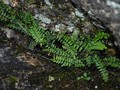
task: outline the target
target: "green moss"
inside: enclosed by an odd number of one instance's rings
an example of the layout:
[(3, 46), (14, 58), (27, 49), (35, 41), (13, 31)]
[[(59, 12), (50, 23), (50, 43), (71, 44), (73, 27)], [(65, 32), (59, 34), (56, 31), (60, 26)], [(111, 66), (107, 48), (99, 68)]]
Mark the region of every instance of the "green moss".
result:
[(15, 85), (18, 81), (16, 77), (12, 76), (11, 75), (8, 79), (10, 82), (10, 84), (15, 86)]

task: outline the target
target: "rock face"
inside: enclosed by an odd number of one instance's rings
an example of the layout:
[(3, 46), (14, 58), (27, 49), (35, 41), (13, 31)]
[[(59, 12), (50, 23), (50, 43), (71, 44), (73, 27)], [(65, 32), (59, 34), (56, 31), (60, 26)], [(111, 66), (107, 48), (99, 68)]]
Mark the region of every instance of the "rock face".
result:
[[(56, 31), (68, 31), (73, 32), (74, 30), (79, 28), (79, 27), (83, 29), (83, 32), (92, 31), (90, 26), (93, 26), (91, 24), (93, 24), (98, 27), (104, 29), (108, 31), (111, 31), (116, 39), (115, 44), (120, 47), (120, 10), (120, 0), (27, 0), (31, 3), (25, 2), (25, 0), (16, 0), (14, 1), (19, 1), (19, 3), (24, 3), (25, 7), (28, 5), (28, 7), (29, 11), (33, 10), (35, 14), (35, 18), (41, 21), (41, 26), (47, 29), (53, 30)], [(86, 23), (88, 24), (86, 25), (81, 25), (80, 19), (78, 18), (79, 16), (83, 18), (82, 14), (84, 14), (85, 18), (87, 17), (91, 23)], [(12, 0), (1, 0), (0, 1), (4, 1), (4, 3), (9, 4), (10, 1), (12, 2)], [(34, 4), (32, 3), (36, 3), (36, 5)], [(76, 7), (77, 9), (77, 10), (75, 9)], [(88, 27), (87, 28), (87, 29), (84, 28)], [(72, 2), (72, 6), (71, 4)], [(81, 12), (78, 12), (79, 11)]]
[(89, 17), (89, 19), (94, 20), (91, 22), (97, 26), (98, 26), (107, 30), (109, 29), (113, 34), (116, 39), (116, 43), (115, 44), (120, 47), (120, 0), (71, 0), (71, 1), (76, 8), (81, 11), (84, 12), (85, 15)]

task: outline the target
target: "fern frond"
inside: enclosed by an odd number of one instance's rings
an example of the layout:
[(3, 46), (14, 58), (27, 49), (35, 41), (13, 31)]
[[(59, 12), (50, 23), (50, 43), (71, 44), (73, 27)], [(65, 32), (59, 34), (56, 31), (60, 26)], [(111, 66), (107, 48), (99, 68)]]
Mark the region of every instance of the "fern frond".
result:
[(108, 66), (115, 68), (120, 68), (120, 60), (118, 58), (114, 57), (111, 57), (107, 58), (107, 57), (103, 59), (103, 61), (107, 67)]
[(30, 41), (29, 48), (31, 50), (33, 50), (38, 43), (34, 40), (33, 39)]
[(70, 66), (83, 67), (84, 65), (82, 61), (83, 60), (81, 60), (76, 56), (72, 53), (67, 51), (66, 49), (66, 51), (56, 47), (57, 46), (52, 45), (50, 46), (49, 46), (44, 50), (49, 52), (54, 54), (55, 54), (55, 55), (52, 60), (52, 61), (62, 65), (63, 66)]
[(29, 31), (28, 29), (30, 36), (32, 36), (35, 40), (36, 42), (42, 44), (43, 46), (46, 42), (47, 43), (45, 36), (45, 30), (43, 30), (43, 29), (38, 27), (38, 25), (34, 23), (32, 26), (33, 27), (30, 27)]
[(106, 32), (99, 31), (95, 36), (93, 40), (95, 42), (96, 42), (103, 39), (107, 39), (109, 36), (109, 34), (105, 33)]
[[(63, 43), (64, 46), (66, 46), (66, 47), (69, 46), (73, 51), (81, 51), (84, 48), (84, 45), (83, 44), (85, 44), (86, 45), (86, 43), (83, 42), (85, 41), (85, 37), (82, 36), (81, 34), (81, 37), (78, 39), (77, 38), (73, 38), (73, 36), (70, 37), (70, 36), (68, 36), (64, 34), (59, 34), (57, 36), (58, 41), (60, 41), (61, 43)], [(68, 45), (66, 46), (66, 45)]]
[(15, 30), (18, 30), (23, 33), (27, 35), (29, 34), (26, 28), (23, 26), (18, 22), (14, 23), (15, 24), (11, 23), (6, 25), (6, 26)]
[(109, 78), (108, 74), (109, 75), (107, 70), (105, 66), (105, 65), (98, 56), (99, 55), (95, 55), (93, 61), (94, 59), (94, 62), (98, 70), (99, 70), (104, 81), (108, 81), (108, 76)]
[(104, 44), (100, 41), (94, 42), (95, 41), (91, 41), (90, 44), (89, 43), (86, 47), (86, 50), (90, 50), (88, 51), (95, 50), (104, 50), (108, 48), (104, 45), (106, 44)]
[[(53, 31), (46, 30), (38, 25), (38, 23), (30, 13), (23, 12), (21, 11), (17, 11), (17, 12), (11, 8), (11, 7), (0, 2), (0, 22), (5, 23), (6, 23), (6, 27), (7, 26), (14, 29), (19, 30), (30, 36), (36, 41), (31, 43), (30, 46), (32, 50), (36, 44), (41, 44), (39, 45), (44, 46), (46, 52), (52, 53), (53, 56), (52, 61), (56, 63), (61, 64), (61, 66), (82, 67), (89, 67), (93, 65), (95, 65), (100, 72), (102, 77), (106, 82), (108, 79), (108, 72), (106, 68), (109, 66), (112, 67), (116, 68), (120, 68), (120, 60), (114, 57), (106, 58), (108, 57), (104, 58), (101, 59), (99, 55), (97, 55), (96, 51), (104, 50), (108, 48), (104, 45), (104, 40), (108, 38), (109, 36), (108, 34), (100, 31), (94, 36), (90, 37), (92, 36), (82, 34), (78, 31), (73, 32), (71, 35), (68, 35), (64, 33), (60, 33), (62, 34), (51, 32)], [(59, 46), (57, 42), (61, 43), (60, 44)]]
[(6, 5), (1, 2), (0, 3), (0, 21), (4, 22), (2, 21), (7, 22), (13, 22), (15, 19), (15, 14), (16, 14), (15, 10), (13, 10), (10, 6)]

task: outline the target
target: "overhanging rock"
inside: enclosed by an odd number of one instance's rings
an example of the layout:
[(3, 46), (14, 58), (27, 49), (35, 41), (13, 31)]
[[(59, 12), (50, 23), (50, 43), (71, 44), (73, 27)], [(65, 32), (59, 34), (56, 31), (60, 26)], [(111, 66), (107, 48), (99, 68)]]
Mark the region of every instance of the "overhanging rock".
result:
[(106, 28), (106, 30), (110, 30), (113, 34), (116, 39), (116, 40), (115, 44), (120, 47), (120, 0), (71, 0), (71, 1), (76, 8), (81, 11), (89, 17), (89, 19), (93, 20), (92, 22), (97, 26), (101, 27), (102, 28)]

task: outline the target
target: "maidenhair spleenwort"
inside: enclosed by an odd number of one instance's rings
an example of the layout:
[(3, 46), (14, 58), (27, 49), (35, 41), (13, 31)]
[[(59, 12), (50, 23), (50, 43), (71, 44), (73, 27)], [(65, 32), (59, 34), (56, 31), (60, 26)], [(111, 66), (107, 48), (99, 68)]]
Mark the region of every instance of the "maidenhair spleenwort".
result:
[[(108, 81), (109, 73), (107, 69), (107, 67), (120, 68), (120, 61), (118, 58), (114, 57), (102, 57), (102, 58), (98, 55), (98, 51), (106, 50), (107, 48), (104, 43), (104, 40), (108, 38), (109, 35), (107, 33), (100, 31), (93, 36), (92, 37), (89, 35), (80, 34), (80, 32), (76, 33), (73, 32), (71, 35), (68, 35), (64, 33), (56, 33), (52, 31), (43, 29), (43, 28), (38, 25), (39, 22), (36, 20), (34, 18), (30, 13), (21, 11), (17, 11), (12, 8), (11, 7), (0, 2), (0, 22), (3, 23), (4, 23), (4, 25), (15, 30), (19, 30), (27, 35), (28, 35), (33, 38), (34, 44), (35, 45), (40, 44), (44, 51), (48, 51), (47, 52), (52, 54), (53, 56), (53, 58), (51, 58), (52, 61), (56, 63), (61, 64), (61, 66), (78, 67), (82, 67), (82, 68), (86, 67), (90, 67), (92, 66), (97, 67), (98, 71), (100, 72), (102, 77), (104, 81)], [(33, 46), (32, 47), (33, 49)]]

